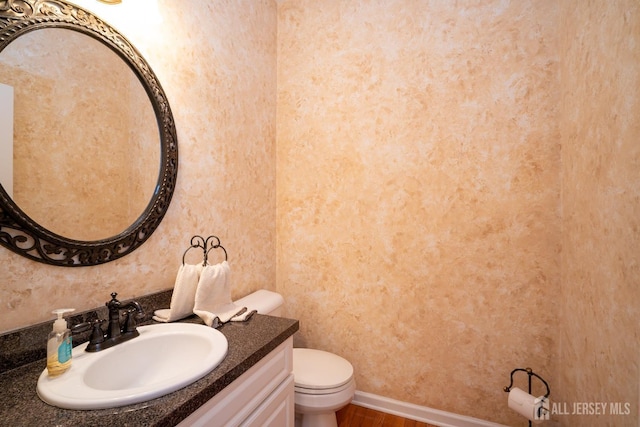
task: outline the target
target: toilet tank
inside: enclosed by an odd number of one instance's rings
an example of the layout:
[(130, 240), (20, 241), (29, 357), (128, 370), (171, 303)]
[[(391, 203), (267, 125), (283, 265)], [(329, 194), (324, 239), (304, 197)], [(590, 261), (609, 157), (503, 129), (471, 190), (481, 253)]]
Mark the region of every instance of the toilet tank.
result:
[(248, 311), (255, 310), (260, 314), (262, 314), (281, 317), (282, 313), (282, 310), (284, 299), (281, 295), (275, 292), (266, 290), (259, 290), (238, 300), (234, 303), (242, 307), (247, 307)]

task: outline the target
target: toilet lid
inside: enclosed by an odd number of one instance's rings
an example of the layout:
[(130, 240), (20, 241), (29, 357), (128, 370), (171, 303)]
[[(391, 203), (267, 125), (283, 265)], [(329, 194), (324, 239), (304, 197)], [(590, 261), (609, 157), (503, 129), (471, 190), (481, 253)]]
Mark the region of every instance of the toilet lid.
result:
[(293, 348), (293, 369), (295, 386), (310, 389), (325, 389), (339, 387), (345, 384), (351, 380), (353, 376), (353, 367), (348, 361), (341, 357), (331, 353), (319, 350), (302, 348)]

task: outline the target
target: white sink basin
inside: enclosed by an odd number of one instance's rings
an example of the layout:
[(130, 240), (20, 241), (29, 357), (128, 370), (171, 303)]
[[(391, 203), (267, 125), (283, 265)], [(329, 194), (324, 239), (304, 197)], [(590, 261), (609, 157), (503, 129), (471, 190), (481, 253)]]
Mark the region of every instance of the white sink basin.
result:
[(141, 336), (102, 351), (94, 353), (85, 352), (86, 344), (74, 348), (71, 368), (65, 373), (57, 377), (49, 377), (46, 368), (39, 378), (37, 385), (38, 396), (44, 401), (58, 407), (70, 409), (100, 409), (117, 407), (145, 401), (162, 396), (192, 383), (204, 376), (220, 364), (226, 355), (228, 347), (227, 339), (223, 334), (215, 329), (198, 324), (172, 323), (137, 327)]

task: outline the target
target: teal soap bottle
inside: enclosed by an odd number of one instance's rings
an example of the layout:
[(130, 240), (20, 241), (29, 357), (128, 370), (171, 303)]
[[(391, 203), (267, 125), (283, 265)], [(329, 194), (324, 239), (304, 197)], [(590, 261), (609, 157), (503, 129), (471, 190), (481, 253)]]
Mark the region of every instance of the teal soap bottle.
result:
[(47, 370), (50, 377), (58, 376), (65, 372), (71, 367), (72, 357), (72, 350), (71, 333), (63, 316), (66, 313), (73, 312), (75, 309), (57, 309), (51, 312), (59, 317), (53, 322), (53, 330), (49, 333), (47, 343)]

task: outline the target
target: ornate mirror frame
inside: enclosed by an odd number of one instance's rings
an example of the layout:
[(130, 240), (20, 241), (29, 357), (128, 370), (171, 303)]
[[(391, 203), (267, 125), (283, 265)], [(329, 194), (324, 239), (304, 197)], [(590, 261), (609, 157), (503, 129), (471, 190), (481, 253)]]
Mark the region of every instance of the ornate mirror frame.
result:
[(84, 241), (69, 239), (51, 232), (34, 221), (19, 208), (0, 184), (0, 244), (29, 259), (51, 265), (72, 267), (97, 265), (118, 259), (132, 252), (144, 243), (159, 225), (169, 206), (176, 184), (178, 164), (178, 151), (175, 125), (168, 101), (155, 74), (134, 46), (124, 37), (106, 23), (86, 10), (61, 0), (0, 0), (0, 52), (15, 39), (28, 32), (44, 28), (65, 28), (85, 34), (105, 44), (120, 56), (130, 67), (139, 79), (149, 97), (157, 118), (160, 136), (160, 173), (154, 193), (143, 214), (123, 232), (113, 237), (95, 241)]

